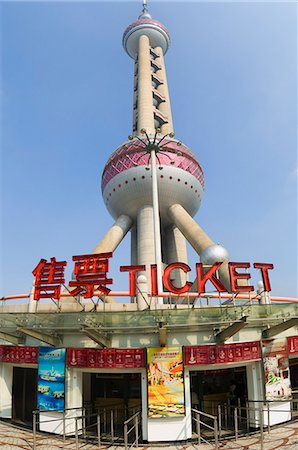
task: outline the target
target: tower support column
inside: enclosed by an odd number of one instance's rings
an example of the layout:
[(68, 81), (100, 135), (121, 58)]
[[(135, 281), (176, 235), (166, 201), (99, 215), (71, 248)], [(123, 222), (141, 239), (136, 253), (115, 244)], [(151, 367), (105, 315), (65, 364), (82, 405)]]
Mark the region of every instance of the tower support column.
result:
[(167, 134), (173, 132), (173, 125), (172, 116), (168, 86), (165, 67), (163, 53), (161, 47), (156, 47), (154, 50), (158, 56), (156, 60), (161, 67), (156, 74), (162, 79), (163, 83), (159, 85), (157, 89), (160, 93), (166, 100), (159, 105), (158, 110), (167, 117), (168, 122), (162, 125), (161, 130), (162, 134)]
[(149, 39), (146, 35), (142, 35), (139, 39), (138, 66), (138, 109), (137, 130), (139, 135), (141, 129), (145, 128), (148, 134), (153, 134), (155, 130), (154, 123), (153, 107), (152, 84), (152, 75), (150, 53), (150, 46)]
[[(167, 227), (165, 232), (166, 242), (166, 249), (167, 263), (170, 264), (176, 262), (182, 262), (187, 264), (188, 261), (187, 258), (186, 239), (180, 231), (175, 225), (171, 225)], [(187, 274), (181, 270), (176, 269), (172, 271), (173, 281), (174, 286), (179, 287), (183, 286), (187, 280)]]
[[(179, 229), (197, 253), (201, 257), (203, 251), (214, 244), (214, 243), (210, 238), (204, 231), (187, 212), (181, 205), (175, 204), (170, 207), (168, 211), (169, 216), (173, 222)], [(230, 281), (228, 265), (228, 261), (226, 258), (222, 263), (222, 264), (218, 271), (219, 273), (220, 279), (228, 291), (230, 291)]]
[(138, 211), (137, 220), (137, 243), (138, 265), (146, 265), (146, 272), (139, 272), (147, 277), (147, 284), (150, 285), (151, 276), (150, 273), (150, 265), (155, 263), (154, 233), (153, 216), (153, 207), (150, 205), (146, 205)]
[(118, 217), (118, 218), (114, 224), (99, 243), (93, 251), (93, 253), (99, 253), (112, 252), (116, 249), (132, 226), (132, 219), (128, 216), (122, 215)]

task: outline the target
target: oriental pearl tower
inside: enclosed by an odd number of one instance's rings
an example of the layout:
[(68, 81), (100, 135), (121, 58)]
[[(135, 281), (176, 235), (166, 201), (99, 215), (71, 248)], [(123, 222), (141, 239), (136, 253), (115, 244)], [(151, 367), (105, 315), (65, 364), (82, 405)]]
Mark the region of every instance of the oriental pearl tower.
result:
[[(150, 287), (150, 264), (156, 264), (157, 270), (158, 292), (163, 292), (162, 277), (163, 267), (174, 262), (187, 263), (186, 240), (193, 247), (204, 264), (210, 265), (218, 261), (223, 262), (218, 272), (222, 282), (229, 291), (228, 254), (224, 247), (214, 243), (211, 239), (193, 219), (200, 206), (204, 192), (204, 177), (202, 169), (193, 152), (183, 143), (175, 138), (164, 58), (170, 44), (170, 35), (165, 26), (151, 16), (148, 10), (147, 1), (143, 1), (143, 10), (138, 19), (126, 28), (123, 35), (123, 48), (134, 62), (133, 117), (132, 134), (111, 155), (105, 166), (102, 176), (102, 193), (105, 204), (109, 212), (116, 221), (94, 250), (94, 253), (113, 252), (127, 233), (131, 232), (131, 265), (146, 265), (145, 271), (138, 273), (137, 288), (146, 283)], [(181, 287), (185, 284), (188, 274), (179, 269), (174, 269), (171, 274), (173, 286)], [(141, 309), (147, 306), (143, 304), (143, 296), (137, 295), (137, 301)], [(196, 281), (192, 290), (196, 291)], [(180, 298), (181, 303), (185, 300)]]

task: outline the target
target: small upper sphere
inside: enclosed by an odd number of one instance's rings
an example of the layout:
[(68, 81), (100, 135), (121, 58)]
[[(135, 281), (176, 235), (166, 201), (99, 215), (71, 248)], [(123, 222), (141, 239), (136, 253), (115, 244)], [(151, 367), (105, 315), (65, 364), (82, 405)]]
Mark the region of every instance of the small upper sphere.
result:
[(152, 18), (150, 14), (147, 11), (139, 16), (138, 20), (129, 25), (124, 32), (122, 41), (124, 49), (131, 58), (136, 59), (138, 50), (138, 45), (140, 36), (145, 35), (149, 38), (150, 44), (153, 48), (157, 47), (161, 47), (164, 55), (166, 53), (170, 44), (170, 36), (168, 31), (164, 25), (158, 21)]
[(221, 245), (219, 244), (213, 244), (208, 247), (203, 251), (201, 255), (201, 259), (202, 263), (209, 265), (209, 264), (212, 265), (216, 262), (223, 262), (223, 261), (228, 259), (229, 257), (227, 250)]

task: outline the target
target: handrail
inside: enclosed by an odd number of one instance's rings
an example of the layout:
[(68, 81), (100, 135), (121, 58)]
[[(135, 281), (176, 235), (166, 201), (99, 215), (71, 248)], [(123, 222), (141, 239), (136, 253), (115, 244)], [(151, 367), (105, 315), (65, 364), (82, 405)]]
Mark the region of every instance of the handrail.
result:
[[(141, 416), (141, 411), (138, 411), (125, 421), (124, 422), (124, 440), (125, 450), (128, 450), (132, 448), (134, 444), (136, 444), (136, 448), (138, 448), (139, 436), (139, 419)], [(128, 438), (129, 434), (134, 430), (135, 430), (135, 439), (132, 444), (128, 447)], [(128, 424), (132, 421), (134, 421), (134, 425), (130, 428), (128, 430)]]
[[(217, 417), (199, 410), (192, 408), (191, 410), (194, 415), (193, 420), (195, 421), (196, 425), (196, 430), (198, 437), (198, 444), (200, 445), (202, 440), (203, 441), (208, 444), (211, 445), (202, 435), (201, 430), (201, 425), (202, 425), (214, 431), (214, 436), (215, 450), (219, 450), (219, 445), (218, 441), (219, 437), (218, 423), (218, 419)], [(213, 427), (205, 422), (201, 421), (201, 416), (203, 416), (212, 420), (213, 420)]]

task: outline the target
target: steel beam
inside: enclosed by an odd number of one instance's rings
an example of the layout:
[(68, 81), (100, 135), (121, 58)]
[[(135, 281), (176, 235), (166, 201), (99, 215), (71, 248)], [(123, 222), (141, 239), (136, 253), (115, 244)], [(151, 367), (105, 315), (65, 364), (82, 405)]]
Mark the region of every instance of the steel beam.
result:
[(267, 339), (268, 339), (288, 329), (298, 325), (298, 318), (293, 318), (276, 325), (275, 325), (263, 331), (262, 336), (262, 338)]
[(86, 335), (92, 340), (98, 344), (102, 347), (109, 347), (111, 344), (111, 340), (102, 334), (97, 331), (93, 329), (86, 328), (82, 328), (82, 332)]
[(247, 317), (245, 316), (240, 319), (240, 321), (235, 322), (220, 332), (216, 334), (215, 338), (217, 343), (223, 343), (232, 336), (234, 335), (243, 328), (247, 325)]
[(59, 347), (61, 344), (61, 340), (60, 338), (56, 336), (48, 335), (44, 333), (30, 329), (26, 328), (18, 328), (16, 329), (26, 335), (45, 343), (49, 344), (54, 347)]
[(19, 345), (23, 343), (24, 341), (24, 339), (20, 337), (13, 335), (8, 334), (3, 332), (0, 332), (0, 339), (2, 339), (15, 345)]

